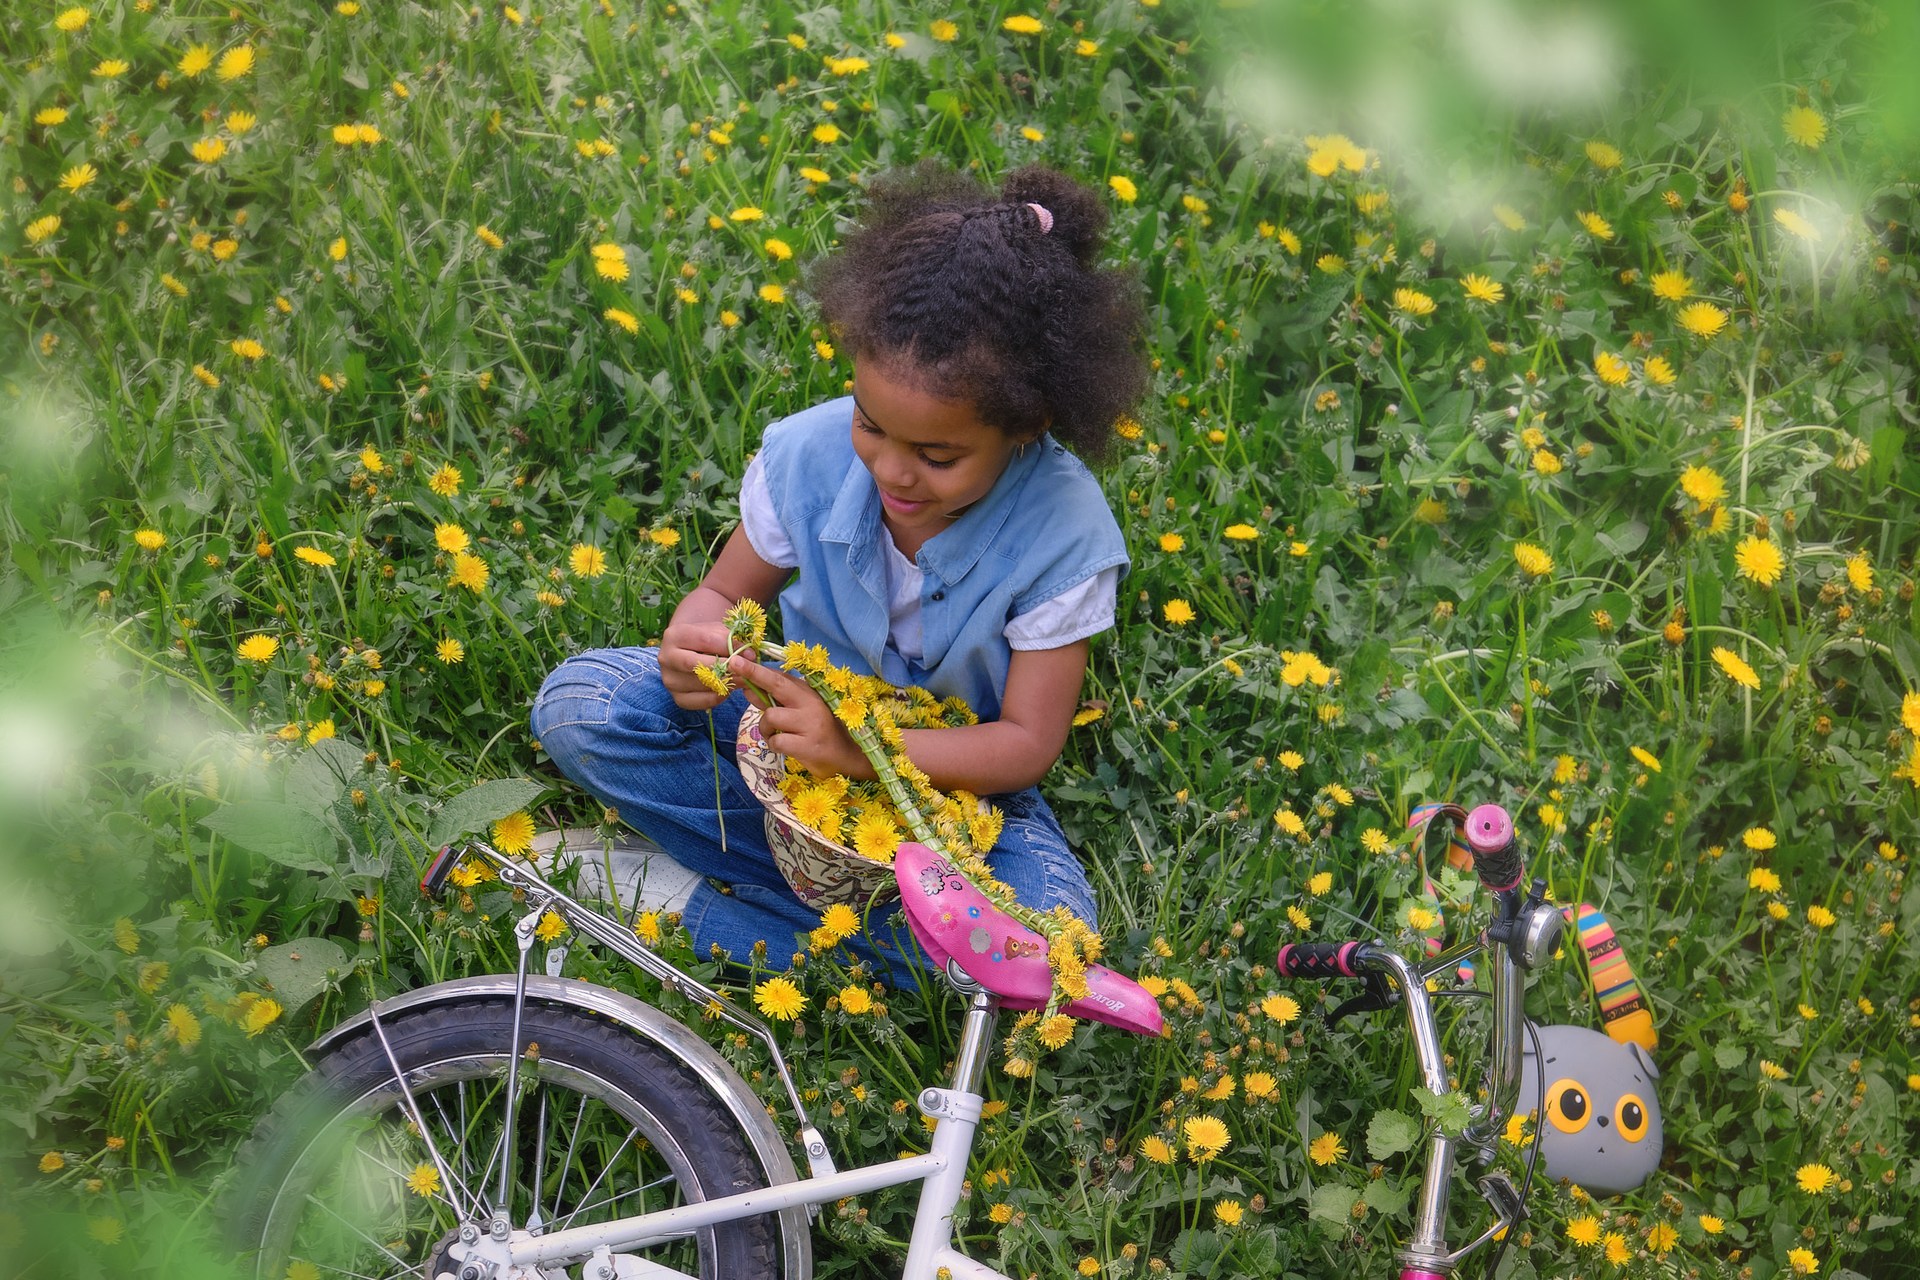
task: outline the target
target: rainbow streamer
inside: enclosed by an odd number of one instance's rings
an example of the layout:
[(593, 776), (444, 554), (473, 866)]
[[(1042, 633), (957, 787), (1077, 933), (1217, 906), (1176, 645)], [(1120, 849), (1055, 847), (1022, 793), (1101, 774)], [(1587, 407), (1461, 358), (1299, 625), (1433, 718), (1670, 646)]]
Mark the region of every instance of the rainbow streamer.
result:
[(1576, 908), (1562, 908), (1562, 914), (1578, 931), (1581, 946), (1586, 956), (1590, 981), (1601, 1013), (1604, 1031), (1617, 1042), (1638, 1044), (1649, 1051), (1657, 1047), (1658, 1038), (1646, 998), (1607, 919), (1599, 909), (1583, 902)]

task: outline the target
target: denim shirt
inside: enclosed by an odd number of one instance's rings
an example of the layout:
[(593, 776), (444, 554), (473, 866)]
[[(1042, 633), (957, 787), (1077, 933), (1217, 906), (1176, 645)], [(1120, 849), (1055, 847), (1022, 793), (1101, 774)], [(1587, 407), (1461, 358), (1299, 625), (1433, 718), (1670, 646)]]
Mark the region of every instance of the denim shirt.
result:
[(962, 696), (983, 720), (998, 720), (1012, 651), (1003, 633), (1008, 621), (1110, 567), (1130, 564), (1123, 538), (1096, 480), (1081, 462), (1048, 435), (1014, 456), (990, 492), (922, 546), (914, 560), (924, 576), (921, 600), (924, 654), (921, 663), (908, 662), (889, 642), (884, 525), (877, 486), (851, 446), (853, 399), (849, 396), (815, 406), (768, 426), (761, 447), (771, 503), (799, 558), (798, 573), (779, 596), (785, 640), (824, 645), (836, 663), (872, 673), (895, 685), (919, 684), (942, 696)]

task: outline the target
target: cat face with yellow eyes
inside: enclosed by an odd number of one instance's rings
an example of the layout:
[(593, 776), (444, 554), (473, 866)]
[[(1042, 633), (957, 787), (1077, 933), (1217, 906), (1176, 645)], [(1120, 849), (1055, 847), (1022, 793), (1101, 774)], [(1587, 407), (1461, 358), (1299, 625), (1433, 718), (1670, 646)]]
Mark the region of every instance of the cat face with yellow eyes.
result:
[(1539, 1081), (1545, 1080), (1544, 1109), (1535, 1124), (1547, 1176), (1569, 1180), (1593, 1193), (1615, 1195), (1639, 1187), (1659, 1165), (1664, 1134), (1655, 1084), (1658, 1073), (1649, 1055), (1637, 1044), (1621, 1044), (1598, 1032), (1573, 1026), (1538, 1027), (1539, 1056), (1529, 1041), (1523, 1061), (1522, 1087), (1517, 1109), (1524, 1113), (1540, 1105)]

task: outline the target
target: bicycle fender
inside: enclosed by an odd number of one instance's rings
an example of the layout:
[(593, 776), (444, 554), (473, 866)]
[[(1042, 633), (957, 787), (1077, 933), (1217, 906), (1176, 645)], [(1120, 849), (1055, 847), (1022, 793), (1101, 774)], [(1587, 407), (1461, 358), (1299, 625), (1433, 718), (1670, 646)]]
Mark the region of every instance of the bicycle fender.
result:
[[(686, 1064), (719, 1099), (746, 1136), (772, 1187), (800, 1180), (789, 1149), (751, 1087), (711, 1045), (676, 1019), (639, 999), (590, 982), (531, 974), (526, 979), (527, 1000), (545, 1005), (573, 1007), (613, 1023), (662, 1048)], [(412, 990), (377, 1002), (376, 1009), (383, 1018), (410, 1010), (479, 997), (513, 997), (517, 981), (513, 974), (490, 974), (455, 979)], [(781, 1210), (783, 1247), (782, 1274), (789, 1280), (812, 1280), (811, 1221), (804, 1206)], [(307, 1050), (309, 1059), (372, 1029), (372, 1009), (342, 1022), (314, 1041)]]

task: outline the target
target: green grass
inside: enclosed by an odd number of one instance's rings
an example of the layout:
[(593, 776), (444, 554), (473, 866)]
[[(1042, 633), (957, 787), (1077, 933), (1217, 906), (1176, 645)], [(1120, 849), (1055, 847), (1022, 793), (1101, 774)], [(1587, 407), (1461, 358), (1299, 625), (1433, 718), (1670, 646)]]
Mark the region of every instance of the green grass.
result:
[[(1047, 787), (1091, 871), (1114, 964), (1168, 981), (1169, 1040), (1146, 1045), (1086, 1029), (1026, 1083), (998, 1075), (962, 1234), (1012, 1274), (1328, 1275), (1387, 1271), (1414, 1169), (1405, 1154), (1369, 1155), (1368, 1124), (1414, 1082), (1395, 1028), (1265, 1014), (1266, 996), (1319, 997), (1269, 971), (1279, 942), (1375, 933), (1414, 947), (1425, 885), (1401, 825), (1422, 799), (1506, 802), (1558, 900), (1604, 906), (1654, 1002), (1668, 1143), (1661, 1173), (1637, 1195), (1591, 1205), (1550, 1187), (1510, 1258), (1512, 1275), (1780, 1275), (1808, 1250), (1824, 1276), (1905, 1274), (1915, 1242), (1920, 898), (1906, 878), (1920, 823), (1911, 175), (1872, 78), (1905, 21), (1864, 5), (1781, 34), (1732, 100), (1651, 71), (1586, 113), (1467, 109), (1428, 80), (1429, 135), (1369, 136), (1365, 93), (1301, 122), (1216, 77), (1285, 46), (1273, 18), (1170, 3), (1049, 12), (1037, 37), (1001, 30), (1008, 9), (712, 3), (330, 9), (102, 3), (71, 33), (39, 2), (0, 16), (0, 365), (5, 879), (0, 986), (0, 1244), (23, 1274), (214, 1273), (205, 1198), (314, 1035), (380, 992), (507, 965), (510, 902), (484, 891), (437, 911), (411, 888), (441, 807), (480, 779), (539, 779), (538, 825), (599, 818), (538, 756), (524, 714), (542, 675), (571, 651), (653, 638), (734, 519), (734, 484), (766, 421), (838, 392), (851, 371), (797, 288), (875, 173), (929, 154), (994, 175), (1031, 160), (1060, 165), (1112, 195), (1114, 257), (1138, 264), (1150, 301), (1155, 385), (1105, 482), (1134, 554), (1117, 630), (1096, 644), (1089, 709)], [(908, 1100), (952, 1052), (953, 1001), (895, 994), (856, 1019), (828, 1002), (849, 976), (833, 953), (801, 966), (811, 1008), (786, 1034), (844, 1164), (925, 1142)], [(820, 1218), (822, 1274), (882, 1274), (907, 1231), (911, 1198), (882, 1193)], [(265, 802), (313, 813), (309, 843), (274, 860), (221, 836)], [(1571, 956), (1529, 998), (1540, 1018), (1598, 1025)], [(480, 590), (457, 587), (435, 526), (459, 525), (489, 570)], [(1195, 1165), (1178, 1136), (1200, 1114), (1225, 1119), (1233, 1145)], [(1316, 173), (1317, 135), (1345, 128), (1365, 164)], [(1724, 323), (1710, 338), (1680, 324), (1683, 304), (1711, 303)], [(1287, 654), (1312, 653), (1336, 678), (1290, 681)], [(1817, 146), (1787, 136), (1796, 106), (1824, 122)], [(600, 244), (623, 247), (624, 280), (594, 270)], [(1815, 1162), (1843, 1181), (1815, 1195), (1795, 1182)], [(571, 570), (578, 545), (605, 552), (604, 575)], [(1578, 1245), (1565, 1224), (1592, 1215), (1604, 1244)], [(244, 44), (254, 64), (222, 80), (220, 55)], [(1685, 274), (1683, 301), (1654, 294), (1660, 271)], [(1326, 1133), (1347, 1153), (1322, 1166), (1306, 1150)], [(1552, 560), (1539, 577), (1520, 568), (1520, 542)], [(1500, 284), (1498, 301), (1468, 296), (1468, 273)], [(575, 949), (577, 972), (631, 986)]]

